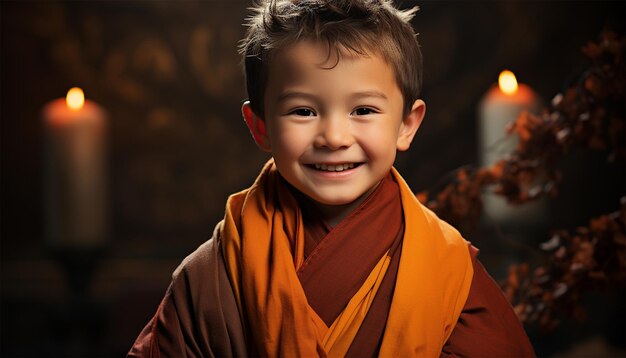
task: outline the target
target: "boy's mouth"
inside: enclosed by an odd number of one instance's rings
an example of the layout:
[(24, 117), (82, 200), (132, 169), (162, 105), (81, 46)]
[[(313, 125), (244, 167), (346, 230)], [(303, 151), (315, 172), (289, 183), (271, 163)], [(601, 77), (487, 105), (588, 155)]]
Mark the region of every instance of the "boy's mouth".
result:
[(317, 163), (313, 164), (307, 164), (307, 166), (313, 169), (321, 171), (334, 172), (341, 172), (347, 170), (352, 169), (359, 166), (364, 163), (353, 163), (331, 164), (320, 164)]

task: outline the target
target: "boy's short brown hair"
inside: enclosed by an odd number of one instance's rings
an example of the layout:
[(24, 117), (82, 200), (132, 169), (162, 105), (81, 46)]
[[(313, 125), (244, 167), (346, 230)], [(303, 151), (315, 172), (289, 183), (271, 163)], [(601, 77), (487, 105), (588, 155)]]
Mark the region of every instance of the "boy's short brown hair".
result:
[(418, 98), (421, 89), (422, 77), (422, 55), (414, 32), (409, 22), (417, 10), (417, 7), (403, 11), (396, 9), (390, 0), (258, 0), (251, 9), (253, 13), (247, 20), (245, 24), (248, 28), (245, 38), (241, 42), (240, 51), (243, 56), (247, 90), (252, 110), (259, 116), (264, 117), (264, 94), (269, 76), (269, 63), (273, 53), (300, 40), (308, 39), (329, 44), (329, 59), (333, 50), (341, 57), (341, 48), (360, 55), (367, 55), (368, 52), (380, 55), (394, 70), (397, 82), (403, 95), (403, 109), (404, 115), (408, 114), (414, 101)]

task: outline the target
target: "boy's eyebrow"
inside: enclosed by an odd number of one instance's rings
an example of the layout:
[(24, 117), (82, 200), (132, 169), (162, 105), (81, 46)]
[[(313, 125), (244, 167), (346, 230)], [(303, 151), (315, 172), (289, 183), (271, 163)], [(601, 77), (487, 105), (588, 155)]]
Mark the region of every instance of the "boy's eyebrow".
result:
[(284, 92), (278, 96), (277, 101), (283, 101), (287, 99), (295, 97), (304, 98), (312, 100), (315, 100), (317, 97), (313, 94), (297, 91), (286, 91)]
[(378, 97), (382, 99), (386, 100), (389, 98), (382, 92), (374, 90), (370, 91), (365, 91), (357, 92), (352, 94), (352, 97), (356, 98), (369, 97)]

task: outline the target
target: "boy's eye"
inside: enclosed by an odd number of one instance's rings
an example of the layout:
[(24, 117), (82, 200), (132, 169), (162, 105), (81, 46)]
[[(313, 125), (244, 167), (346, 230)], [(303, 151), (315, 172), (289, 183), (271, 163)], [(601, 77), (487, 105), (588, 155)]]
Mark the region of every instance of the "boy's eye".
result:
[(362, 108), (358, 108), (352, 112), (352, 115), (356, 115), (359, 116), (373, 114), (377, 113), (376, 111), (370, 108), (364, 107), (360, 107)]
[(291, 112), (290, 114), (294, 114), (298, 116), (315, 116), (315, 114), (312, 110), (305, 108), (300, 108)]

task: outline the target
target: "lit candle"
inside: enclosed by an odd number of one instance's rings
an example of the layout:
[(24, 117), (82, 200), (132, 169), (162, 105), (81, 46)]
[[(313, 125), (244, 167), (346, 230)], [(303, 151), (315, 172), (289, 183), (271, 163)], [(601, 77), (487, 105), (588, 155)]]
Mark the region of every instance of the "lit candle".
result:
[[(524, 84), (518, 83), (516, 77), (511, 71), (505, 70), (500, 73), (497, 85), (493, 85), (481, 101), (479, 111), (479, 150), (481, 166), (486, 167), (492, 165), (514, 151), (517, 144), (517, 135), (507, 135), (506, 130), (507, 126), (516, 120), (523, 111), (536, 112), (540, 111), (541, 101), (530, 87)], [(527, 225), (540, 223), (547, 214), (547, 206), (541, 202), (534, 202), (515, 207), (507, 203), (505, 199), (488, 191), (483, 197), (484, 212), (492, 219), (500, 223), (506, 223)]]
[(48, 103), (42, 111), (45, 135), (45, 196), (46, 234), (49, 245), (55, 247), (88, 248), (103, 246), (107, 236), (106, 149), (106, 122), (104, 109), (92, 101), (85, 100), (83, 92), (80, 88), (72, 88), (67, 94), (66, 98), (61, 98)]

